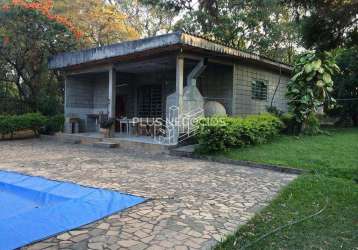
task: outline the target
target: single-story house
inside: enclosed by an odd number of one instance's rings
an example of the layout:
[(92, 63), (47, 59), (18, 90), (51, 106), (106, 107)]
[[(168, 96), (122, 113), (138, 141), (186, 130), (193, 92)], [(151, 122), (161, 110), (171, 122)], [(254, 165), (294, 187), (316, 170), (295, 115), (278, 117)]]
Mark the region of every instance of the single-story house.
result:
[[(74, 52), (59, 54), (50, 59), (49, 64), (50, 69), (61, 71), (65, 77), (65, 102), (66, 132), (93, 133), (99, 133), (99, 117), (104, 115), (116, 119), (117, 123), (116, 130), (129, 137), (135, 138), (139, 135), (132, 132), (127, 128), (135, 125), (134, 118), (159, 118), (167, 122), (167, 129), (173, 117), (169, 118), (169, 113), (173, 112), (174, 116), (179, 117), (203, 115), (207, 103), (216, 104), (229, 115), (233, 116), (253, 114), (265, 112), (268, 105), (273, 105), (282, 110), (287, 110), (287, 105), (285, 97), (286, 88), (292, 69), (290, 65), (284, 64), (256, 54), (245, 52), (196, 36), (181, 32), (177, 32), (163, 35)], [(176, 144), (180, 135), (180, 129), (174, 127), (174, 139), (167, 143)], [(78, 126), (74, 130), (73, 123), (76, 119)], [(127, 125), (122, 127), (121, 122)], [(147, 136), (142, 134), (138, 136)]]

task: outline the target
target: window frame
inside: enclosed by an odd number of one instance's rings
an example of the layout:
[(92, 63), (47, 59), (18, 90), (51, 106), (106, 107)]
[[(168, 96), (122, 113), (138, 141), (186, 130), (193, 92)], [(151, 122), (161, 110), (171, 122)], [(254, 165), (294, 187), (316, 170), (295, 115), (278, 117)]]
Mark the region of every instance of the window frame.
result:
[[(252, 100), (261, 101), (267, 101), (268, 99), (268, 92), (269, 82), (266, 80), (258, 79), (254, 79), (256, 80), (251, 81), (251, 98)], [(257, 86), (260, 82), (261, 86)], [(264, 89), (263, 87), (264, 85)], [(261, 89), (258, 89), (259, 88)]]

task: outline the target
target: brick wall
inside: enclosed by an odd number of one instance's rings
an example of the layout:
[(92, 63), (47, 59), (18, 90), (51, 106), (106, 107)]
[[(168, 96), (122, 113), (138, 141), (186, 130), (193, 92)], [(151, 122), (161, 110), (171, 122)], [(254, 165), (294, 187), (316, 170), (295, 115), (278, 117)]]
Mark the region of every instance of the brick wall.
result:
[(96, 126), (93, 125), (94, 121), (90, 121), (87, 119), (87, 115), (102, 112), (107, 113), (108, 109), (108, 74), (104, 73), (98, 74), (90, 74), (86, 76), (68, 76), (66, 83), (66, 96), (65, 117), (77, 117), (81, 119), (79, 128), (81, 132), (88, 131), (96, 131)]
[[(273, 95), (278, 84), (279, 78), (279, 73), (277, 73), (256, 67), (239, 64), (235, 64), (234, 68), (233, 77), (233, 99), (232, 103), (233, 107), (233, 115), (241, 115), (256, 114), (261, 113), (266, 111), (266, 107), (270, 105)], [(287, 111), (287, 103), (285, 98), (286, 88), (289, 77), (283, 74), (281, 77), (280, 85), (279, 85), (274, 98), (273, 105), (280, 109), (280, 110)], [(256, 100), (252, 99), (252, 82), (255, 80), (262, 80), (268, 83), (268, 87), (267, 96), (267, 100)]]
[(108, 111), (109, 98), (108, 96), (109, 92), (108, 85), (108, 81), (109, 81), (107, 72), (104, 74), (98, 74), (93, 80), (93, 111), (96, 113), (100, 112), (104, 112), (107, 113)]

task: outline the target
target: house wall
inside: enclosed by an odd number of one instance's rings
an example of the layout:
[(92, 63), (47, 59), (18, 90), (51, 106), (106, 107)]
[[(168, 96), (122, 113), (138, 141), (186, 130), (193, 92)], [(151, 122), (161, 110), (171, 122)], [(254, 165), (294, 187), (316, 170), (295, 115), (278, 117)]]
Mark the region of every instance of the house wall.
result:
[[(239, 64), (234, 64), (233, 81), (233, 97), (232, 101), (233, 115), (241, 115), (256, 114), (266, 112), (266, 107), (270, 105), (272, 97), (278, 84), (280, 74), (267, 70), (256, 67)], [(273, 105), (283, 111), (287, 111), (287, 102), (285, 96), (287, 84), (289, 80), (289, 76), (285, 75), (281, 75), (280, 83), (277, 90), (274, 98)], [(253, 80), (262, 80), (267, 81), (268, 85), (268, 94), (267, 100), (256, 100), (252, 99), (252, 87), (251, 85)]]
[[(66, 79), (66, 95), (65, 97), (66, 101), (64, 113), (65, 113), (65, 117), (75, 117), (80, 118), (79, 131), (85, 131), (86, 127), (86, 115), (92, 112), (93, 106), (93, 82), (89, 78), (85, 77), (81, 77), (75, 76), (77, 77), (68, 76)], [(67, 129), (65, 126), (65, 131), (68, 132), (69, 128)]]
[(105, 74), (98, 74), (94, 77), (93, 82), (93, 112), (96, 113), (102, 112), (107, 113), (108, 111), (109, 98), (108, 95), (109, 94), (108, 73), (103, 73)]
[(65, 117), (75, 117), (80, 118), (80, 131), (96, 131), (95, 119), (88, 119), (87, 115), (92, 114), (97, 114), (100, 112), (107, 113), (108, 107), (108, 74), (104, 73), (99, 73), (97, 74), (92, 74), (84, 76), (67, 76), (66, 81), (66, 94)]
[(231, 115), (232, 113), (232, 107), (233, 85), (233, 67), (231, 66), (216, 64), (209, 64), (205, 70), (200, 76), (198, 80), (198, 86), (199, 90), (204, 98), (205, 101), (216, 101), (224, 105), (228, 114)]

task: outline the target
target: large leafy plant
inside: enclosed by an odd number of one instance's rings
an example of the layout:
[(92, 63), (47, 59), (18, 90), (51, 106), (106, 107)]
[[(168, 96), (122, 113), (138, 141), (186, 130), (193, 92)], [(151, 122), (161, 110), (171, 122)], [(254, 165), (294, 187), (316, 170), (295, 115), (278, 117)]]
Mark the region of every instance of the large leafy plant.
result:
[(295, 117), (296, 121), (300, 128), (304, 128), (310, 125), (309, 121), (321, 107), (325, 106), (330, 108), (334, 107), (336, 101), (331, 94), (333, 90), (333, 84), (332, 76), (340, 71), (332, 54), (328, 52), (320, 53), (316, 53), (308, 52), (301, 56), (294, 66), (294, 75), (288, 85), (288, 90), (287, 95), (288, 99), (288, 103)]

